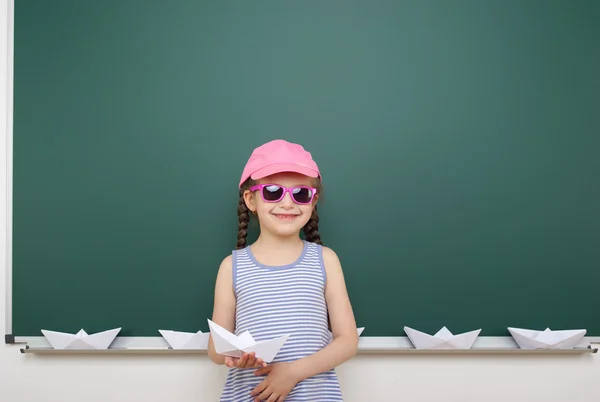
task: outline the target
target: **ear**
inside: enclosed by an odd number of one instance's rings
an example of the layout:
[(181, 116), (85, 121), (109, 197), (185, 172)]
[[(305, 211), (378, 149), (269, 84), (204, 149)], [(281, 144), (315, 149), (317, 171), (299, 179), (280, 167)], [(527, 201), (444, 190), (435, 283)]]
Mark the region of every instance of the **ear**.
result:
[(243, 194), (244, 200), (247, 207), (251, 212), (255, 212), (256, 210), (256, 206), (254, 200), (254, 195), (251, 191), (247, 190), (245, 190)]

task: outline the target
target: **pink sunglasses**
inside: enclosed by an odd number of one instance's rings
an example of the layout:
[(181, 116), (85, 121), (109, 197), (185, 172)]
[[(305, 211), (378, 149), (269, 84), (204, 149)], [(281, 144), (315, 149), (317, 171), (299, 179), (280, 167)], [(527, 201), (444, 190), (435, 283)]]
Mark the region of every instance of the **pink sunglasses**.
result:
[(260, 191), (262, 198), (265, 202), (278, 202), (282, 200), (287, 192), (288, 192), (295, 203), (304, 205), (311, 203), (317, 191), (315, 188), (304, 186), (291, 187), (291, 188), (286, 187), (275, 184), (259, 184), (261, 185), (256, 185), (250, 188), (250, 191)]

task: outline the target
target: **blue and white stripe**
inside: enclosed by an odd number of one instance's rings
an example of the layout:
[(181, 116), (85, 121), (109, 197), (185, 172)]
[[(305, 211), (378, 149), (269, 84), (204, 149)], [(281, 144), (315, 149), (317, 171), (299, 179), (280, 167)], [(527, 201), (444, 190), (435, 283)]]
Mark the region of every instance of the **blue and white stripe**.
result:
[[(283, 266), (266, 266), (257, 262), (248, 247), (233, 252), (233, 283), (237, 301), (235, 334), (239, 334), (248, 330), (257, 341), (270, 339), (287, 334), (291, 335), (272, 362), (290, 362), (315, 353), (328, 345), (332, 338), (328, 326), (327, 308), (324, 294), (326, 277), (322, 257), (322, 247), (314, 243), (304, 241), (303, 252), (296, 262)], [(299, 382), (286, 398), (285, 401), (338, 402), (343, 400), (337, 376), (334, 369)], [(254, 376), (255, 369), (233, 369), (229, 371), (221, 398), (221, 402), (235, 402), (254, 401), (249, 392), (265, 378)]]

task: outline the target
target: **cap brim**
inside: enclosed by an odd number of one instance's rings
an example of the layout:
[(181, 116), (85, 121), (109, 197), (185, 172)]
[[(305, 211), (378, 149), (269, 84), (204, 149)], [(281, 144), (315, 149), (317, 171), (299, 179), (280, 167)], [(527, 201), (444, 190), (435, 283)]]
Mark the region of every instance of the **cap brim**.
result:
[(287, 172), (288, 173), (298, 173), (310, 177), (315, 178), (319, 177), (319, 172), (314, 170), (306, 167), (293, 164), (273, 164), (260, 169), (253, 173), (252, 172), (251, 178), (254, 180), (258, 180), (271, 175)]

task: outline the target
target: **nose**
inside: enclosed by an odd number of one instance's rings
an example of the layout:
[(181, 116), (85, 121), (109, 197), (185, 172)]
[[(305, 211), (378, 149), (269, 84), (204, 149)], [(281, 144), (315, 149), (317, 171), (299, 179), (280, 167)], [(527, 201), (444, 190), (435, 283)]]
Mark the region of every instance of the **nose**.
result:
[(294, 203), (289, 192), (286, 192), (283, 198), (280, 202), (280, 206), (285, 209), (290, 209), (294, 207)]

